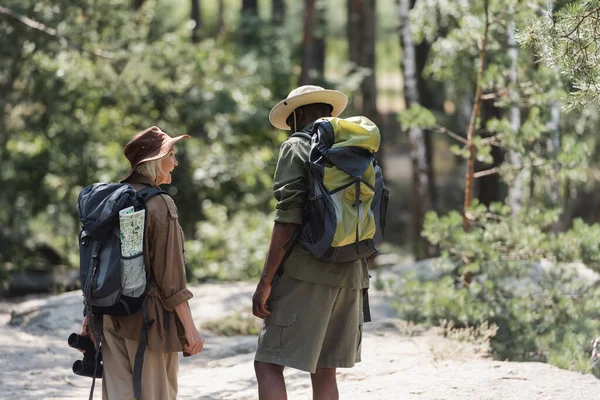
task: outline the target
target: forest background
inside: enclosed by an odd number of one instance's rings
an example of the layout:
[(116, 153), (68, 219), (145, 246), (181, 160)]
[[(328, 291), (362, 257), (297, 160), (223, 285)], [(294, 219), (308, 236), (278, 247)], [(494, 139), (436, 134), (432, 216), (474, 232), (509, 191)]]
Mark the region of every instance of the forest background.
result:
[[(316, 84), (345, 91), (352, 101), (343, 116), (363, 114), (379, 124), (384, 139), (379, 155), (391, 193), (383, 254), (395, 254), (402, 260), (429, 260), (418, 265), (428, 272), (374, 284), (396, 292), (399, 316), (415, 322), (473, 329), (474, 334), (489, 337), (494, 358), (547, 361), (564, 368), (594, 373), (599, 366), (590, 360), (590, 341), (600, 333), (600, 291), (586, 276), (600, 270), (599, 102), (600, 94), (600, 1), (438, 0), (311, 0), (301, 1), (213, 0), (3, 0), (0, 8), (0, 283), (4, 296), (35, 289), (36, 276), (77, 275), (77, 194), (92, 182), (119, 180), (129, 167), (121, 149), (134, 133), (154, 124), (173, 135), (188, 133), (194, 138), (176, 149), (180, 165), (167, 189), (178, 204), (191, 282), (250, 279), (259, 276), (265, 258), (275, 203), (270, 189), (279, 145), (287, 136), (268, 124), (268, 110), (298, 84)], [(44, 289), (72, 289), (55, 282)]]

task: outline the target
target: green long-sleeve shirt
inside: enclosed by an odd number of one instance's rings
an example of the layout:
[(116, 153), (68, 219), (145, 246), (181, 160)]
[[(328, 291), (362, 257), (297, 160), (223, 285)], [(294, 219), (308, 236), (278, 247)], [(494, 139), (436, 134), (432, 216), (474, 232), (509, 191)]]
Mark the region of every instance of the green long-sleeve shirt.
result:
[[(279, 157), (274, 178), (273, 191), (277, 201), (275, 222), (301, 224), (303, 210), (308, 194), (308, 168), (307, 164), (310, 148), (310, 142), (303, 138), (291, 137), (281, 145)], [(307, 282), (322, 284), (334, 287), (339, 287), (360, 289), (369, 287), (368, 269), (360, 260), (346, 263), (330, 263), (322, 261), (314, 257), (299, 245), (296, 245), (284, 262), (283, 267), (285, 273), (296, 279)]]

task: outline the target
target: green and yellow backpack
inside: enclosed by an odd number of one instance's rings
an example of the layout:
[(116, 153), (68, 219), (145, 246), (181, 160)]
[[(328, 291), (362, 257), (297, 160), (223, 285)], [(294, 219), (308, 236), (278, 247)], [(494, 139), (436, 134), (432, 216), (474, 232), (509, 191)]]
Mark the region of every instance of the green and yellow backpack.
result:
[(380, 147), (380, 132), (376, 125), (365, 117), (352, 117), (347, 119), (335, 118), (323, 118), (316, 121), (311, 132), (296, 132), (291, 136), (302, 137), (312, 141), (308, 163), (309, 171), (309, 196), (304, 210), (302, 227), (296, 242), (319, 259), (330, 262), (346, 262), (365, 258), (377, 252), (377, 248), (383, 240), (389, 192), (384, 186), (382, 171), (374, 159), (374, 154)]

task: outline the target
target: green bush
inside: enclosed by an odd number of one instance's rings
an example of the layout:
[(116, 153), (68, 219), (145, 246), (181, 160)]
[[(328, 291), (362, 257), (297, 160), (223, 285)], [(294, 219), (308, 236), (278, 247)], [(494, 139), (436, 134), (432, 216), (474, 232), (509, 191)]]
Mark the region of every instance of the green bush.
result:
[[(600, 332), (600, 289), (584, 276), (594, 274), (581, 264), (568, 263), (579, 260), (598, 271), (598, 256), (597, 247), (600, 242), (600, 227), (577, 221), (571, 230), (564, 233), (555, 233), (548, 228), (555, 222), (554, 212), (530, 211), (511, 218), (504, 207), (497, 205), (488, 208), (476, 205), (471, 213), (475, 220), (468, 233), (462, 230), (462, 219), (457, 212), (440, 218), (434, 213), (428, 215), (424, 235), (433, 243), (441, 246), (443, 250), (442, 261), (455, 265), (451, 273), (445, 272), (441, 279), (427, 280), (409, 276), (395, 284), (400, 300), (395, 304), (401, 316), (411, 321), (436, 325), (447, 319), (459, 328), (480, 326), (484, 324), (495, 325), (499, 328), (491, 340), (492, 354), (497, 359), (545, 361), (560, 367), (583, 372), (591, 372), (592, 364), (589, 359), (589, 344)], [(470, 283), (464, 279), (470, 274)]]
[(261, 212), (241, 210), (234, 214), (228, 215), (226, 207), (206, 201), (203, 209), (208, 220), (198, 223), (198, 240), (186, 241), (185, 248), (189, 267), (191, 271), (191, 279), (196, 281), (219, 280), (242, 280), (260, 276), (268, 248), (270, 235), (273, 224), (273, 216)]

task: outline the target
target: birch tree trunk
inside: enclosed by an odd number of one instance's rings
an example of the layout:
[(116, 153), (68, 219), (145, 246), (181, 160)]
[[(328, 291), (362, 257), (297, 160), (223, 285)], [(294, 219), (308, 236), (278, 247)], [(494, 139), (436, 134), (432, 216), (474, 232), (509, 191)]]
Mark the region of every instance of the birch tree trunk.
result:
[[(432, 200), (429, 182), (430, 173), (429, 169), (431, 164), (428, 160), (427, 145), (423, 129), (419, 127), (411, 127), (408, 132), (411, 149), (412, 177), (412, 203), (413, 207), (412, 220), (412, 234), (414, 241), (414, 254), (418, 260), (429, 256), (431, 252), (436, 250), (421, 236), (424, 221), (425, 213), (432, 208)], [(402, 64), (405, 103), (408, 108), (415, 105), (420, 105), (420, 96), (418, 84), (416, 51), (414, 41), (412, 36), (409, 15), (411, 7), (411, 0), (398, 0), (400, 37), (403, 51)]]
[(310, 84), (310, 71), (313, 65), (313, 46), (314, 32), (315, 10), (315, 0), (305, 0), (304, 21), (304, 26), (302, 48), (301, 73), (299, 84), (301, 86)]
[[(547, 129), (551, 134), (546, 143), (548, 154), (553, 155), (555, 160), (560, 150), (561, 146), (560, 119), (561, 114), (559, 101), (553, 101), (551, 108), (551, 120), (547, 125)], [(569, 208), (568, 198), (570, 195), (567, 184), (564, 185), (566, 189), (563, 194), (565, 197), (562, 201), (562, 212), (557, 222), (554, 227), (554, 232), (565, 231), (569, 224), (570, 206)], [(548, 193), (553, 204), (557, 204), (561, 203), (561, 184), (556, 178), (559, 168), (555, 161), (554, 169), (556, 174), (548, 181)]]
[[(558, 101), (553, 101), (551, 108), (551, 119), (547, 126), (548, 131), (551, 133), (551, 137), (547, 139), (546, 147), (547, 147), (548, 154), (552, 155), (556, 157), (561, 146), (560, 125), (560, 105)], [(554, 178), (550, 180), (548, 190), (550, 197), (553, 203), (557, 203), (560, 199), (560, 186), (557, 180)], [(555, 166), (555, 172), (557, 172), (557, 166)]]
[[(515, 135), (519, 135), (521, 124), (521, 119), (519, 103), (520, 97), (518, 85), (518, 50), (515, 36), (516, 26), (513, 14), (508, 18), (507, 29), (507, 52), (511, 62), (511, 66), (509, 72), (509, 91), (512, 104), (509, 110), (509, 118), (511, 127)], [(524, 182), (526, 172), (522, 170), (522, 166), (519, 154), (515, 151), (509, 148), (508, 153), (509, 162), (516, 173), (516, 177), (510, 186), (508, 192), (508, 198), (507, 202), (511, 210), (512, 215), (516, 215), (522, 209), (524, 198)]]

